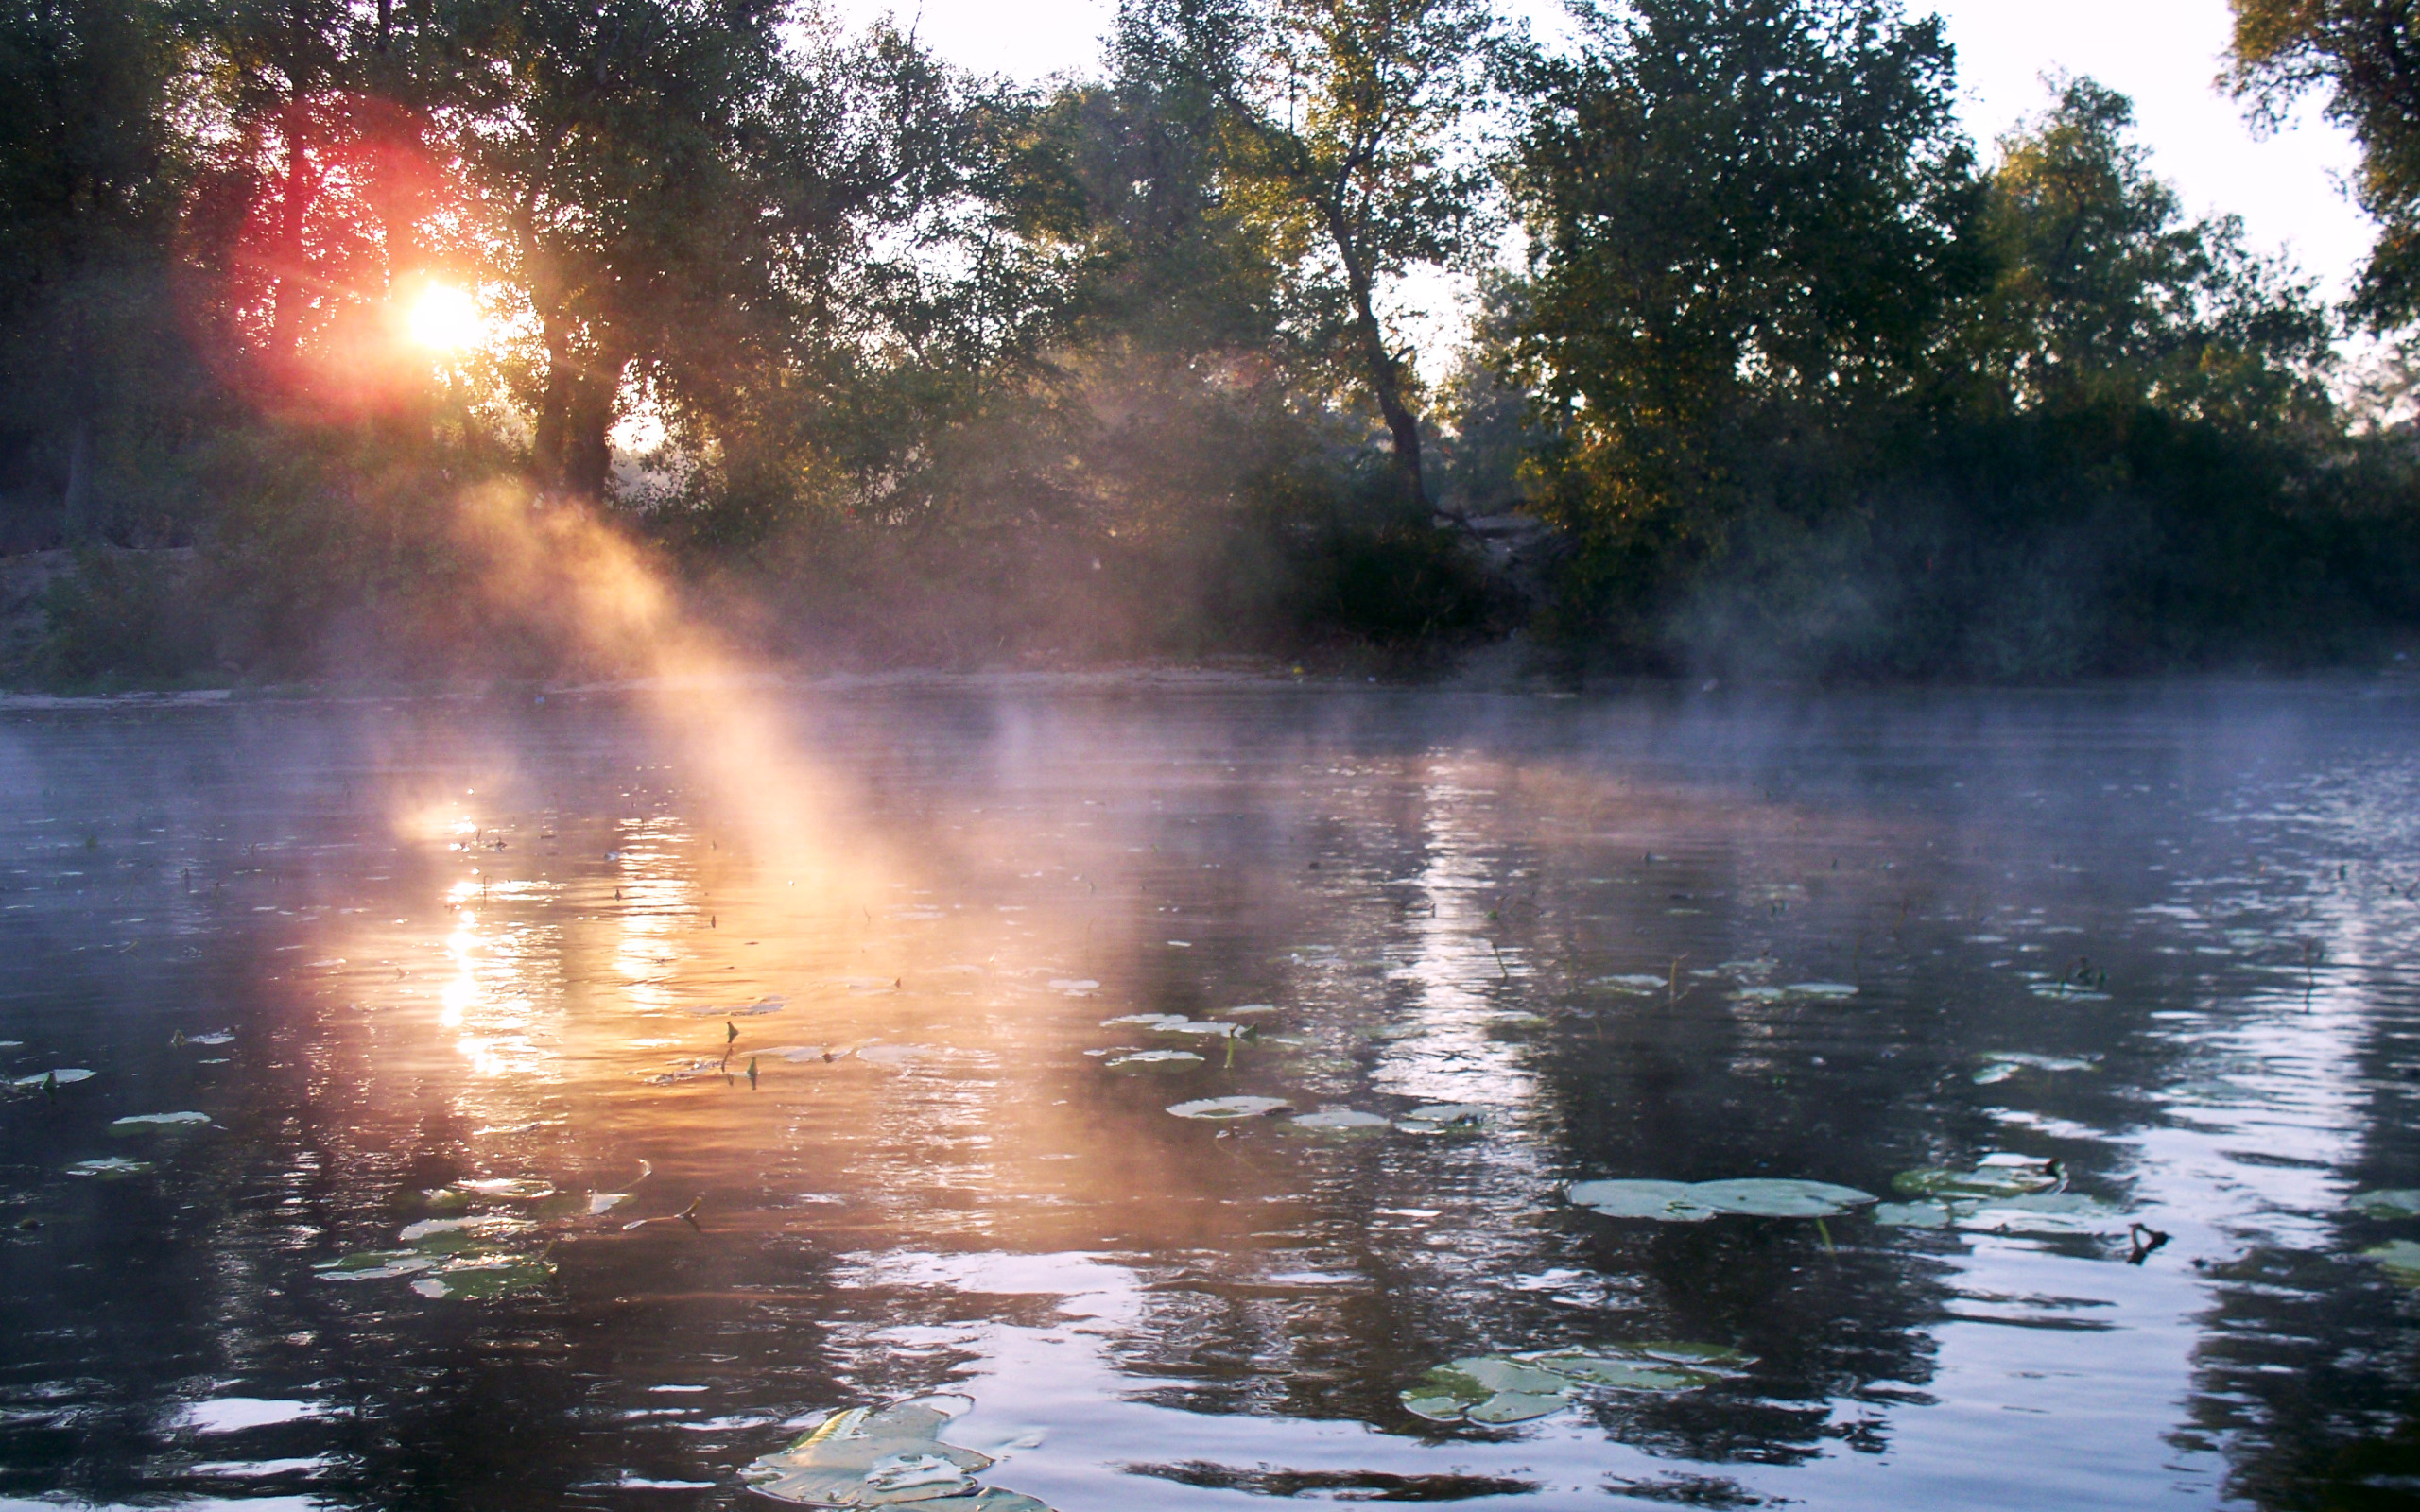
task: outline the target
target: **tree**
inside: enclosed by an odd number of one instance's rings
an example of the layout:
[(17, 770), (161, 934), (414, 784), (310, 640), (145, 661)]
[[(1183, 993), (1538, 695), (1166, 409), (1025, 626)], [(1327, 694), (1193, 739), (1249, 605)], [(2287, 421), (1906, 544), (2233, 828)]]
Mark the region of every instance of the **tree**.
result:
[(2420, 318), (2420, 5), (2411, 0), (2230, 0), (2235, 14), (2230, 77), (2238, 96), (2250, 102), (2258, 120), (2275, 127), (2302, 95), (2324, 89), (2327, 116), (2352, 132), (2363, 151), (2356, 197), (2381, 228), (2354, 301), (2355, 309), (2381, 332)]
[(0, 426), (0, 460), (15, 482), (30, 473), (55, 478), (64, 534), (82, 539), (99, 524), (93, 488), (111, 417), (139, 410), (172, 390), (177, 335), (168, 299), (175, 222), (191, 165), (170, 124), (173, 100), (187, 65), (187, 48), (169, 8), (145, 0), (11, 0), (0, 9), (0, 388), (8, 418)]
[(1512, 353), (1552, 421), (1555, 442), (1542, 461), (1548, 510), (1634, 574), (1719, 529), (1717, 501), (1737, 483), (1743, 457), (1794, 435), (1880, 424), (1919, 387), (1943, 313), (1979, 284), (1983, 266), (1966, 232), (1979, 204), (1970, 149), (1953, 119), (1952, 55), (1936, 18), (1910, 24), (1888, 0), (1636, 0), (1619, 9), (1582, 10), (1583, 46), (1571, 57), (1530, 60), (1521, 76), (1530, 105), (1512, 170), (1512, 199), (1530, 239), (1525, 321)]
[(1314, 297), (1330, 305), (1341, 359), (1357, 369), (1389, 431), (1398, 488), (1405, 502), (1426, 515), (1428, 500), (1422, 466), (1415, 372), (1380, 312), (1390, 284), (1414, 266), (1447, 265), (1466, 251), (1480, 222), (1486, 174), (1462, 134), (1484, 93), (1484, 58), (1494, 23), (1484, 0), (1272, 0), (1252, 72), (1239, 81), (1233, 171), (1239, 204), (1271, 224), (1274, 241), (1299, 258)]
[(2325, 411), (2326, 399), (2314, 375), (2329, 353), (2330, 324), (2310, 287), (2276, 259), (2258, 258), (2244, 247), (2241, 221), (2232, 216), (2188, 221), (2173, 190), (2151, 175), (2148, 149), (2128, 139), (2134, 113), (2127, 98), (2088, 79), (2054, 80), (2058, 99), (2050, 110), (2003, 140), (1980, 232), (1998, 265), (1994, 284), (1973, 306), (1972, 338), (1957, 345), (1953, 366), (1988, 382), (1997, 401), (2018, 408), (2151, 405), (2175, 415), (2253, 427)]

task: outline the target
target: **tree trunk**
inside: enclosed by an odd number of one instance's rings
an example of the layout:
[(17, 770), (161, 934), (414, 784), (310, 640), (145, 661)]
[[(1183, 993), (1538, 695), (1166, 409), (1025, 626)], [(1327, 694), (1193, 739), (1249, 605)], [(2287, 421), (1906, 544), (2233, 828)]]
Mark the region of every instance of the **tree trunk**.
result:
[(320, 183), (304, 139), (302, 109), (290, 103), (281, 114), (281, 129), (286, 147), (286, 165), (282, 189), (273, 272), (275, 276), (270, 350), (272, 359), (282, 365), (291, 361), (299, 342), (299, 329), (306, 292), (302, 284), (308, 269), (304, 230)]
[(541, 489), (552, 493), (596, 502), (604, 498), (610, 475), (611, 449), (608, 436), (614, 420), (614, 407), (629, 358), (607, 351), (584, 355), (564, 327), (550, 322), (546, 335), (548, 365), (534, 432), (535, 464)]
[(1373, 280), (1355, 254), (1352, 239), (1338, 209), (1331, 204), (1324, 215), (1344, 268), (1372, 387), (1392, 438), (1395, 472), (1404, 500), (1426, 524), (1431, 511), (1423, 475), (1421, 438), (1417, 420), (1404, 402), (1401, 366), (1387, 349), (1383, 329), (1374, 313)]

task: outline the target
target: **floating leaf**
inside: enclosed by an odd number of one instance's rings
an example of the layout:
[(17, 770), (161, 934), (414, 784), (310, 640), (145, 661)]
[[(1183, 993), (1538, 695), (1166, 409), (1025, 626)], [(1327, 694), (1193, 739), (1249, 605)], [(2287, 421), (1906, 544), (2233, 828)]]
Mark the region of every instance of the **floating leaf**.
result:
[(921, 1512), (1050, 1512), (1043, 1503), (1010, 1490), (978, 1486), (972, 1477), (994, 1465), (991, 1456), (940, 1441), (940, 1431), (973, 1404), (960, 1398), (927, 1398), (879, 1409), (855, 1408), (838, 1414), (780, 1452), (760, 1457), (741, 1472), (742, 1481), (759, 1494), (797, 1503), (823, 1507), (905, 1505)]
[(1694, 1183), (1645, 1180), (1596, 1181), (1575, 1184), (1566, 1190), (1566, 1199), (1607, 1216), (1673, 1222), (1700, 1222), (1718, 1213), (1770, 1217), (1829, 1217), (1876, 1200), (1858, 1189), (1816, 1181), (1786, 1178), (1737, 1178)]
[(1407, 1133), (1426, 1135), (1475, 1135), (1484, 1132), (1494, 1110), (1484, 1107), (1461, 1104), (1438, 1104), (1414, 1108), (1396, 1122), (1396, 1127)]
[(107, 1157), (74, 1162), (65, 1168), (67, 1174), (78, 1177), (109, 1179), (120, 1178), (147, 1173), (154, 1169), (150, 1162), (116, 1157)]
[(2405, 1240), (2395, 1240), (2360, 1251), (2362, 1257), (2375, 1261), (2386, 1273), (2389, 1279), (2404, 1285), (2420, 1286), (2420, 1243)]
[(1634, 1179), (1592, 1181), (1573, 1184), (1566, 1191), (1566, 1200), (1608, 1217), (1648, 1219), (1669, 1222), (1699, 1222), (1714, 1217), (1716, 1210), (1690, 1200), (1688, 1184), (1663, 1180)]
[(1235, 1039), (1254, 1037), (1257, 1032), (1252, 1026), (1210, 1021), (1180, 1019), (1173, 1022), (1164, 1022), (1148, 1026), (1150, 1032), (1188, 1037)]
[(1184, 1015), (1147, 1012), (1124, 1015), (1101, 1022), (1101, 1027), (1117, 1027), (1132, 1025), (1148, 1028), (1155, 1028), (1167, 1024), (1177, 1024), (1188, 1022)]
[(1644, 973), (1615, 974), (1591, 980), (1589, 986), (1622, 994), (1642, 996), (1668, 990), (1671, 985), (1668, 976)]
[(1945, 1201), (1903, 1204), (1884, 1202), (1876, 1205), (1870, 1213), (1874, 1221), (1880, 1226), (1901, 1228), (1942, 1228), (1951, 1227), (1959, 1212), (1959, 1205)]
[(1087, 995), (1098, 989), (1101, 984), (1098, 980), (1057, 978), (1048, 981), (1046, 985), (1052, 990), (1071, 995)]
[(1298, 1116), (1291, 1120), (1290, 1126), (1322, 1133), (1361, 1133), (1386, 1129), (1392, 1126), (1391, 1121), (1381, 1115), (1344, 1108), (1324, 1108), (1316, 1112)]
[(374, 1280), (417, 1274), (432, 1269), (440, 1263), (437, 1259), (409, 1250), (358, 1252), (314, 1267), (320, 1280), (335, 1281)]
[(1754, 1363), (1754, 1359), (1735, 1348), (1678, 1341), (1651, 1341), (1647, 1343), (1622, 1346), (1625, 1351), (1648, 1358), (1691, 1365), (1713, 1370), (1740, 1370)]
[(1996, 1152), (1982, 1159), (1974, 1169), (1927, 1168), (1903, 1172), (1893, 1177), (1893, 1189), (1905, 1194), (1949, 1199), (1986, 1199), (2016, 1196), (2044, 1191), (2058, 1186), (2060, 1179), (2051, 1160)]
[(500, 1216), (423, 1220), (403, 1228), (398, 1239), (424, 1253), (441, 1254), (467, 1252), (495, 1239), (527, 1231), (531, 1226), (523, 1220)]
[(1576, 1351), (1537, 1356), (1534, 1361), (1539, 1366), (1585, 1384), (1613, 1389), (1656, 1392), (1685, 1390), (1710, 1384), (1720, 1378), (1715, 1374), (1667, 1361), (1629, 1359)]
[(53, 1070), (13, 1078), (12, 1085), (21, 1088), (38, 1088), (54, 1078), (59, 1086), (72, 1085), (92, 1078), (96, 1073), (85, 1068), (59, 1068)]
[(2086, 1058), (2051, 1057), (2023, 1053), (1993, 1053), (1983, 1057), (1983, 1066), (1974, 1074), (1972, 1080), (1979, 1085), (1993, 1085), (2009, 1079), (2022, 1071), (2029, 1070), (2049, 1073), (2096, 1071), (2097, 1062)]
[(629, 1200), (630, 1194), (620, 1193), (591, 1193), (587, 1199), (587, 1210), (590, 1215), (599, 1215)]
[(1248, 1004), (1229, 1008), (1223, 1011), (1230, 1017), (1264, 1015), (1277, 1011), (1274, 1005), (1267, 1004)]
[(1820, 999), (1844, 999), (1859, 995), (1860, 988), (1855, 985), (1833, 982), (1818, 981), (1789, 984), (1782, 989), (1788, 994), (1797, 997)]
[(429, 1298), (485, 1300), (525, 1295), (544, 1289), (554, 1277), (554, 1267), (543, 1259), (503, 1252), (471, 1252), (447, 1260), (441, 1268), (412, 1282), (411, 1290)]
[(1689, 1188), (1688, 1200), (1725, 1212), (1766, 1217), (1830, 1217), (1876, 1200), (1873, 1195), (1854, 1188), (1810, 1180), (1764, 1178), (1745, 1178), (1695, 1183)]
[(1555, 1394), (1537, 1394), (1519, 1392), (1499, 1392), (1468, 1409), (1465, 1416), (1469, 1421), (1496, 1426), (1513, 1424), (1548, 1416), (1569, 1405), (1567, 1398)]
[(138, 1130), (149, 1128), (196, 1127), (211, 1125), (212, 1121), (208, 1115), (196, 1111), (180, 1111), (164, 1113), (124, 1116), (112, 1121), (111, 1127), (123, 1130)]
[(1171, 1106), (1166, 1110), (1180, 1118), (1222, 1121), (1260, 1117), (1289, 1110), (1291, 1105), (1281, 1099), (1259, 1096), (1239, 1095), (1192, 1101)]
[(2348, 1201), (2348, 1207), (2370, 1217), (2379, 1219), (2393, 1219), (2420, 1216), (2420, 1190), (2405, 1189), (2390, 1189), (2354, 1194)]
[(1505, 1356), (1467, 1357), (1432, 1369), (1398, 1398), (1408, 1411), (1427, 1419), (1501, 1425), (1535, 1419), (1564, 1409), (1573, 1396), (1588, 1388), (1658, 1393), (1684, 1391), (1709, 1385), (1754, 1362), (1726, 1347), (1666, 1342), (1648, 1345), (1616, 1345), (1598, 1350), (1563, 1349)]
[(458, 1183), (459, 1188), (477, 1196), (498, 1201), (512, 1202), (537, 1202), (555, 1194), (556, 1189), (544, 1180), (527, 1177), (503, 1177), (468, 1180)]
[(2031, 1236), (2051, 1236), (2105, 1232), (2124, 1226), (2124, 1211), (2100, 1199), (2075, 1193), (2041, 1193), (1993, 1201), (1970, 1213), (1957, 1215), (1957, 1227), (1982, 1231)]
[(185, 1043), (190, 1045), (212, 1046), (222, 1046), (232, 1043), (234, 1039), (234, 1034), (227, 1029), (209, 1033), (186, 1037)]
[(1156, 1049), (1137, 1051), (1113, 1056), (1103, 1063), (1112, 1069), (1162, 1073), (1182, 1072), (1205, 1064), (1204, 1057), (1189, 1051)]

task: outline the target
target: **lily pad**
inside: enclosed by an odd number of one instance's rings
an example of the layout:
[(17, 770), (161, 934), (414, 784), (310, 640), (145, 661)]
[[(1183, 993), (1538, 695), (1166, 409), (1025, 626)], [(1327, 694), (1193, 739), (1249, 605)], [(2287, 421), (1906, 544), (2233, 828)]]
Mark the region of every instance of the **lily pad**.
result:
[(412, 1282), (411, 1289), (422, 1296), (435, 1299), (486, 1300), (526, 1295), (543, 1290), (554, 1277), (554, 1267), (542, 1258), (499, 1251), (476, 1251), (456, 1256), (432, 1272)]
[(1185, 1102), (1169, 1107), (1167, 1111), (1181, 1118), (1200, 1120), (1229, 1121), (1265, 1116), (1290, 1110), (1291, 1105), (1281, 1099), (1261, 1096), (1236, 1095)]
[(1101, 1021), (1101, 1027), (1139, 1026), (1149, 1029), (1169, 1024), (1180, 1024), (1187, 1022), (1185, 1015), (1159, 1013), (1134, 1013)]
[(1737, 1371), (1754, 1364), (1755, 1360), (1735, 1348), (1679, 1341), (1651, 1341), (1622, 1347), (1626, 1352), (1651, 1359), (1685, 1364), (1719, 1371)]
[(1316, 1112), (1298, 1116), (1290, 1121), (1290, 1126), (1321, 1133), (1357, 1134), (1388, 1129), (1392, 1126), (1391, 1121), (1382, 1115), (1342, 1108), (1324, 1108)]
[(1588, 986), (1626, 995), (1643, 996), (1669, 990), (1671, 981), (1665, 975), (1643, 973), (1627, 973), (1596, 978), (1589, 981)]
[(1686, 1390), (1709, 1384), (1720, 1378), (1713, 1373), (1668, 1362), (1597, 1355), (1575, 1351), (1536, 1357), (1536, 1365), (1585, 1384), (1612, 1389), (1657, 1392)]
[(1593, 1351), (1573, 1349), (1464, 1358), (1432, 1369), (1398, 1398), (1409, 1413), (1437, 1422), (1467, 1421), (1495, 1426), (1532, 1420), (1563, 1410), (1574, 1396), (1590, 1389), (1662, 1393), (1690, 1390), (1709, 1385), (1754, 1362), (1726, 1347), (1666, 1342), (1647, 1345), (1618, 1345)]
[(1206, 1063), (1203, 1057), (1189, 1051), (1154, 1049), (1131, 1052), (1111, 1057), (1104, 1063), (1109, 1069), (1158, 1073), (1184, 1072)]
[(351, 1281), (382, 1280), (421, 1273), (434, 1268), (439, 1263), (438, 1259), (411, 1250), (361, 1251), (314, 1267), (320, 1280), (333, 1281)]
[(1909, 1195), (1947, 1199), (1992, 1199), (2019, 1196), (2055, 1188), (2061, 1179), (2049, 1160), (2005, 1154), (1995, 1154), (1984, 1157), (1974, 1169), (1927, 1168), (1902, 1172), (1893, 1177), (1893, 1190)]
[(961, 1398), (937, 1396), (877, 1409), (855, 1408), (837, 1415), (783, 1451), (759, 1458), (740, 1472), (743, 1482), (759, 1494), (795, 1503), (819, 1507), (912, 1506), (919, 1512), (1050, 1512), (1043, 1503), (1010, 1490), (979, 1486), (973, 1477), (994, 1464), (989, 1455), (941, 1441), (940, 1431), (973, 1405)]
[(2124, 1211), (2100, 1199), (2075, 1193), (2038, 1193), (1991, 1202), (1957, 1218), (1959, 1228), (1982, 1231), (2031, 1236), (2049, 1236), (2100, 1233), (2125, 1227)]
[(2361, 1257), (2375, 1261), (2391, 1280), (2404, 1285), (2420, 1286), (2420, 1243), (2405, 1240), (2395, 1240), (2361, 1251)]
[(107, 1157), (74, 1162), (65, 1168), (67, 1174), (78, 1177), (109, 1179), (122, 1178), (147, 1173), (154, 1169), (150, 1162), (116, 1157)]
[(1810, 1180), (1765, 1178), (1743, 1178), (1695, 1183), (1689, 1189), (1688, 1200), (1725, 1212), (1766, 1217), (1827, 1217), (1876, 1201), (1873, 1195), (1854, 1188)]
[(1715, 1216), (1715, 1209), (1690, 1200), (1687, 1183), (1645, 1179), (1591, 1181), (1572, 1184), (1566, 1191), (1566, 1200), (1608, 1217), (1649, 1219), (1667, 1222), (1700, 1222)]
[(2022, 1071), (2031, 1070), (2045, 1073), (2089, 1072), (2099, 1069), (2093, 1060), (2076, 1057), (2063, 1057), (2022, 1053), (1992, 1053), (1983, 1057), (1983, 1065), (1973, 1075), (1972, 1080), (1978, 1085), (1992, 1085), (2008, 1080)]
[(54, 1078), (59, 1086), (72, 1085), (92, 1078), (96, 1073), (85, 1068), (58, 1068), (53, 1070), (13, 1078), (12, 1085), (21, 1088), (39, 1088)]
[(1087, 979), (1055, 978), (1048, 981), (1046, 985), (1051, 990), (1072, 995), (1088, 995), (1098, 989), (1101, 984), (1098, 980)]
[(1962, 1205), (1945, 1201), (1910, 1203), (1877, 1203), (1870, 1212), (1875, 1223), (1885, 1227), (1930, 1228), (1945, 1228), (1953, 1226)]
[(1859, 996), (1860, 988), (1851, 984), (1824, 981), (1792, 983), (1784, 987), (1784, 991), (1793, 997), (1835, 1000)]
[(538, 1202), (555, 1194), (556, 1189), (544, 1180), (527, 1177), (504, 1177), (468, 1180), (457, 1183), (460, 1189), (476, 1196), (497, 1201), (511, 1202)]
[(230, 1044), (234, 1040), (234, 1034), (229, 1030), (222, 1030), (186, 1037), (185, 1044), (216, 1047)]
[(2420, 1190), (2405, 1189), (2389, 1189), (2357, 1194), (2348, 1200), (2348, 1207), (2367, 1216), (2377, 1219), (2393, 1219), (2420, 1216)]
[(1575, 1184), (1566, 1190), (1566, 1199), (1610, 1217), (1649, 1219), (1667, 1222), (1701, 1222), (1719, 1213), (1769, 1217), (1829, 1217), (1876, 1200), (1858, 1189), (1824, 1182), (1785, 1178), (1737, 1178), (1693, 1183), (1649, 1180), (1593, 1181)]
[(1493, 1115), (1493, 1109), (1481, 1106), (1461, 1104), (1436, 1104), (1415, 1108), (1396, 1121), (1396, 1127), (1406, 1133), (1437, 1136), (1469, 1136), (1483, 1133)]
[(155, 1128), (197, 1127), (210, 1125), (212, 1121), (208, 1115), (196, 1111), (178, 1111), (164, 1113), (124, 1116), (112, 1121), (111, 1127), (121, 1131), (135, 1131)]
[(1536, 1419), (1563, 1410), (1569, 1405), (1568, 1400), (1558, 1394), (1538, 1394), (1519, 1392), (1498, 1392), (1468, 1409), (1465, 1415), (1468, 1421), (1490, 1425), (1507, 1425)]
[(425, 1254), (463, 1254), (493, 1244), (496, 1240), (527, 1231), (531, 1226), (525, 1221), (499, 1215), (465, 1218), (423, 1220), (403, 1228), (398, 1236), (400, 1241)]
[(1148, 1026), (1151, 1033), (1211, 1039), (1248, 1039), (1255, 1037), (1257, 1032), (1253, 1026), (1212, 1021), (1181, 1019), (1176, 1022)]

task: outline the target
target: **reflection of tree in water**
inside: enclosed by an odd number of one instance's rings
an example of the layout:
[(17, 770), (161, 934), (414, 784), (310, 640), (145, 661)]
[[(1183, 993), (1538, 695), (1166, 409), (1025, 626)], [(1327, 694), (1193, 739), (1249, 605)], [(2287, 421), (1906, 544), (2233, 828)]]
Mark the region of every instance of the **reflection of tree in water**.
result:
[(2180, 1444), (2224, 1449), (2231, 1462), (2229, 1492), (2265, 1508), (2383, 1508), (2409, 1506), (2420, 1486), (2420, 1364), (2412, 1346), (2420, 1301), (2359, 1260), (2263, 1247), (2210, 1270), (2218, 1299), (2205, 1320), (2206, 1333), (2195, 1356), (2194, 1389)]

